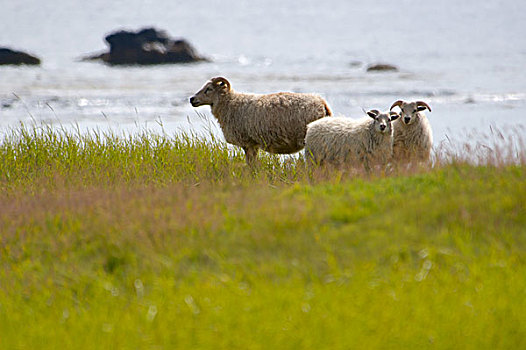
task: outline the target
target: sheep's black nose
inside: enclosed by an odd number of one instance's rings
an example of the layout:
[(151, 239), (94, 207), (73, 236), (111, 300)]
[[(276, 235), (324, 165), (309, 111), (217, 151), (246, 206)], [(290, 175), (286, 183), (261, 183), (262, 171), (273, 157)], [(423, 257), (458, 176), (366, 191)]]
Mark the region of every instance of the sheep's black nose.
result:
[(384, 125), (380, 125), (380, 128), (382, 131), (385, 130), (386, 126)]
[(411, 117), (405, 117), (404, 119), (405, 123), (409, 123), (411, 119), (409, 118)]
[(195, 98), (193, 97), (190, 98), (190, 103), (193, 104), (194, 104), (194, 102)]

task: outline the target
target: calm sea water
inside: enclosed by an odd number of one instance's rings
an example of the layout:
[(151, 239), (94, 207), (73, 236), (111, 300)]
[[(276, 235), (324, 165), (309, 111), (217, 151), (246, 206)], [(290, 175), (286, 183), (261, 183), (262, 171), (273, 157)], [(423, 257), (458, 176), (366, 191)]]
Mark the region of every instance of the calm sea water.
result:
[[(0, 67), (0, 133), (24, 123), (43, 122), (65, 127), (133, 132), (146, 128), (171, 133), (183, 131), (205, 132), (210, 127), (198, 117), (196, 111), (211, 117), (213, 132), (218, 132), (208, 107), (192, 108), (187, 99), (211, 77), (221, 75), (227, 77), (235, 90), (262, 93), (281, 91), (314, 92), (326, 97), (335, 114), (361, 118), (363, 109), (386, 109), (397, 99), (423, 99), (434, 109), (428, 116), (433, 127), (436, 145), (451, 135), (468, 139), (468, 131), (475, 129), (486, 133), (491, 127), (526, 125), (526, 2), (518, 0), (457, 1), (377, 0), (276, 1), (220, 0), (207, 1), (93, 0), (88, 1), (70, 0), (0, 0), (0, 45), (28, 51), (44, 59), (41, 67)], [(176, 37), (185, 37), (202, 54), (213, 59), (211, 63), (149, 67), (109, 67), (99, 63), (78, 62), (78, 58), (86, 54), (105, 50), (104, 35), (117, 29), (138, 29), (145, 26), (154, 26)], [(366, 73), (366, 65), (378, 62), (394, 64), (401, 69), (395, 73)]]

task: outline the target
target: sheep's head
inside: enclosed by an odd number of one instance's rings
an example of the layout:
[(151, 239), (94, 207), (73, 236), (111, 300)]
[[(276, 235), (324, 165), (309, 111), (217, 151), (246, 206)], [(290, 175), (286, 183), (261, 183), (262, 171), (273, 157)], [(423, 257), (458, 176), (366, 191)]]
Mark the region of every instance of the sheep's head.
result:
[(407, 102), (399, 100), (392, 104), (390, 110), (398, 106), (401, 111), (402, 121), (407, 125), (409, 125), (419, 118), (419, 113), (427, 109), (431, 112), (431, 109), (427, 103), (422, 101), (411, 102)]
[(190, 102), (194, 108), (203, 105), (212, 105), (218, 102), (221, 96), (227, 93), (231, 90), (230, 84), (226, 78), (220, 77), (215, 77), (206, 83), (195, 95), (190, 98)]
[(371, 110), (367, 112), (368, 116), (374, 119), (374, 127), (377, 132), (390, 134), (392, 130), (391, 122), (397, 119), (400, 115), (396, 112), (392, 111), (386, 112), (381, 113), (380, 111), (376, 110)]

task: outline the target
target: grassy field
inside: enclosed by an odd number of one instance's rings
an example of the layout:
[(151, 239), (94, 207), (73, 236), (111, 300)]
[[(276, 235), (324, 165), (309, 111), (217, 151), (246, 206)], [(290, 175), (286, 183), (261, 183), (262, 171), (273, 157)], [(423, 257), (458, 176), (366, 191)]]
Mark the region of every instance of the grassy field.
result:
[(465, 349), (525, 349), (526, 345), (526, 153), (522, 139), (492, 133), (495, 140), (479, 146), (446, 145), (438, 150), (433, 168), (373, 174), (305, 168), (302, 157), (282, 158), (261, 154), (261, 163), (253, 169), (245, 167), (243, 154), (212, 138), (157, 135), (146, 131), (133, 136), (94, 132), (83, 135), (44, 126), (14, 129), (0, 140), (0, 349), (403, 349), (412, 348)]

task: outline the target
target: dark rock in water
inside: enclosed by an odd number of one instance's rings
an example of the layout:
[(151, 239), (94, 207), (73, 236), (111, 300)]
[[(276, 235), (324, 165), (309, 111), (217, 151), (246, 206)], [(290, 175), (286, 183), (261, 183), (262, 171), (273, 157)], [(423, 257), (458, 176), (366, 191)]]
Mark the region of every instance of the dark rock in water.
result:
[(24, 52), (12, 50), (7, 48), (0, 47), (0, 65), (19, 65), (23, 64), (32, 65), (38, 65), (41, 63), (40, 59)]
[(388, 64), (381, 63), (377, 64), (373, 64), (368, 66), (367, 68), (367, 72), (372, 72), (376, 71), (381, 72), (387, 72), (389, 71), (394, 72), (398, 71), (398, 67)]
[(468, 97), (464, 100), (465, 105), (466, 104), (472, 104), (476, 103), (476, 101), (474, 97), (470, 96)]
[(106, 36), (105, 39), (110, 46), (109, 52), (91, 56), (84, 58), (86, 60), (102, 60), (107, 63), (114, 65), (130, 65), (134, 64), (143, 65), (163, 64), (172, 63), (186, 63), (202, 61), (207, 61), (207, 59), (199, 55), (189, 42), (183, 39), (173, 39), (169, 37), (165, 31), (161, 31), (154, 28), (146, 28), (137, 32), (119, 31), (113, 33)]
[(11, 99), (5, 99), (1, 101), (1, 106), (3, 109), (7, 109), (12, 107), (15, 102), (15, 100), (10, 98)]

